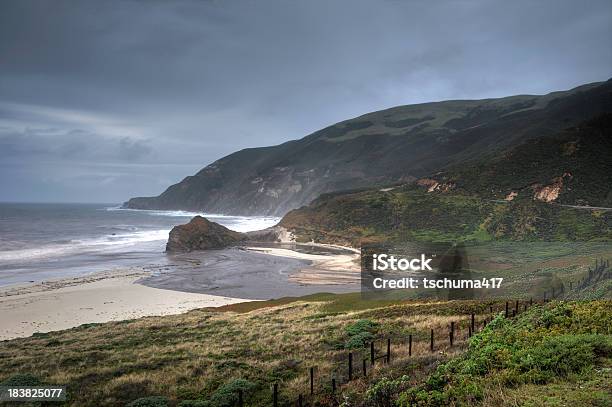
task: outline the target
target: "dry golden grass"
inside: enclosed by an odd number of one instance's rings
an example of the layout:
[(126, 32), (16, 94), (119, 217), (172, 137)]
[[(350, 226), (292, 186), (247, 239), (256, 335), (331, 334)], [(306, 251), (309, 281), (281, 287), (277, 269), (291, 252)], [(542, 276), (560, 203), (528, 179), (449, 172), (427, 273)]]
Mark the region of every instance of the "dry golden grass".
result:
[[(383, 366), (380, 359), (372, 371), (368, 363), (368, 377), (354, 381), (349, 387), (356, 389), (394, 370), (404, 370), (417, 358), (432, 367), (463, 349), (470, 311), (488, 310), (488, 305), (462, 302), (428, 303), (370, 304), (370, 308), (360, 303), (359, 310), (350, 309), (356, 297), (327, 295), (322, 299), (313, 298), (269, 305), (264, 303), (238, 307), (238, 312), (229, 311), (195, 310), (179, 316), (151, 317), (136, 320), (92, 325), (0, 343), (0, 381), (18, 373), (31, 373), (48, 383), (67, 384), (71, 405), (86, 406), (119, 405), (147, 395), (164, 395), (174, 401), (206, 398), (220, 386), (240, 377), (256, 384), (248, 399), (256, 405), (270, 399), (269, 385), (280, 382), (281, 398), (287, 400), (309, 392), (308, 371), (311, 366), (316, 366), (317, 391), (324, 391), (331, 386), (331, 377), (336, 377), (339, 384), (346, 381), (348, 350), (342, 348), (347, 340), (346, 326), (364, 318), (378, 324), (375, 330), (377, 354), (385, 353), (384, 339), (392, 337), (392, 360), (389, 366)], [(457, 331), (454, 348), (448, 349), (448, 327), (451, 321), (456, 321)], [(355, 377), (361, 377), (361, 361), (368, 350), (355, 350)], [(432, 328), (436, 331), (436, 352), (429, 352), (429, 335)], [(414, 335), (413, 356), (408, 358), (407, 338), (410, 333)]]

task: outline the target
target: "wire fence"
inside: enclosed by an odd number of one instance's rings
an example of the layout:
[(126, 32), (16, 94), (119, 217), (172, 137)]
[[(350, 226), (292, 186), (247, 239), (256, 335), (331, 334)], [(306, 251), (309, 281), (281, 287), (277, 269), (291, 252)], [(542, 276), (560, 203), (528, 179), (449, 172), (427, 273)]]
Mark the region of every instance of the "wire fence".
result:
[[(431, 327), (429, 334), (428, 354), (451, 349), (457, 344), (459, 330), (456, 328), (460, 325), (467, 326), (467, 332), (462, 339), (468, 339), (483, 329), (497, 316), (501, 314), (506, 318), (514, 318), (520, 313), (526, 311), (535, 304), (543, 304), (557, 298), (561, 298), (570, 291), (583, 289), (589, 286), (612, 276), (609, 265), (609, 260), (596, 259), (594, 269), (589, 268), (586, 276), (576, 282), (568, 281), (569, 290), (562, 284), (544, 292), (542, 298), (537, 299), (505, 301), (502, 309), (498, 309), (493, 305), (489, 305), (488, 312), (480, 313), (472, 312), (462, 319), (451, 321), (448, 327), (448, 333), (443, 333), (442, 337), (448, 338), (440, 342), (440, 333)], [(288, 404), (300, 407), (313, 407), (318, 397), (325, 397), (339, 405), (338, 389), (341, 385), (346, 384), (360, 378), (366, 378), (377, 365), (390, 366), (393, 358), (392, 349), (392, 337), (387, 337), (378, 341), (371, 341), (363, 352), (348, 351), (346, 355), (344, 372), (336, 372), (328, 377), (317, 377), (317, 366), (310, 366), (308, 380), (309, 386), (307, 393), (300, 393), (295, 396), (295, 402)], [(397, 346), (403, 346), (407, 349), (408, 357), (416, 356), (416, 348), (413, 334), (410, 334), (402, 341), (395, 338), (393, 344)], [(271, 406), (279, 407), (279, 382), (271, 384)], [(239, 388), (236, 407), (244, 407), (247, 400), (243, 390)]]

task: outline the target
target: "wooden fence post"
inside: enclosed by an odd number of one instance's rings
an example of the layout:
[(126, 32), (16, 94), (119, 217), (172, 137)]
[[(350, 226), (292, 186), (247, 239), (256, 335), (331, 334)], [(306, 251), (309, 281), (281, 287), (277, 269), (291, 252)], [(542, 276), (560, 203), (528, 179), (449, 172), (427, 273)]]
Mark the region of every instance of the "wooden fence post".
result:
[(409, 336), (409, 356), (412, 356), (412, 341), (413, 337), (411, 333)]
[(273, 405), (274, 407), (278, 407), (278, 383), (274, 383), (273, 388)]
[(515, 308), (517, 315), (519, 311), (519, 300), (516, 300), (515, 304)]
[(534, 298), (530, 297), (529, 305), (531, 305), (529, 306), (533, 305), (533, 299)]
[(475, 315), (472, 311), (471, 316), (471, 326), (472, 332), (475, 332)]
[(314, 367), (310, 367), (310, 391), (311, 397), (314, 393)]
[(468, 326), (468, 338), (471, 338), (472, 334), (472, 330), (471, 326)]
[(303, 395), (301, 394), (299, 394), (298, 399), (298, 405), (299, 407), (303, 407)]
[(332, 394), (335, 394), (336, 392), (336, 379), (334, 378), (332, 378)]
[(244, 406), (243, 399), (243, 389), (238, 389), (238, 407), (242, 407)]
[(366, 377), (367, 375), (367, 358), (364, 358), (363, 361), (363, 376)]
[(453, 344), (454, 336), (454, 332), (455, 322), (453, 321), (451, 321), (451, 325), (450, 329), (449, 338), (450, 345), (452, 348)]
[(493, 311), (493, 307), (491, 304), (489, 308), (490, 308), (490, 312), (492, 315)]
[(506, 301), (505, 308), (505, 317), (508, 318), (509, 314), (509, 305), (508, 301)]
[(370, 356), (371, 366), (374, 366), (375, 362), (375, 355), (374, 342), (371, 342), (370, 345)]
[(430, 351), (433, 352), (434, 350), (434, 331), (435, 330), (431, 329), (430, 340)]
[(389, 364), (391, 359), (391, 340), (389, 337), (387, 340), (387, 349), (386, 360), (387, 364)]
[(352, 352), (349, 352), (348, 367), (348, 380), (351, 381), (352, 381), (353, 362), (353, 356)]

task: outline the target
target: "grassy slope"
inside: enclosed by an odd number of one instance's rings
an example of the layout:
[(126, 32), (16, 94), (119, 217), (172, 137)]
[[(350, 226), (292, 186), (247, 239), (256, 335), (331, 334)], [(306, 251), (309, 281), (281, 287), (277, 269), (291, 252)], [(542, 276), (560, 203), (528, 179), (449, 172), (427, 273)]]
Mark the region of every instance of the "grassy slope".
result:
[[(348, 348), (359, 354), (360, 342), (375, 339), (393, 338), (392, 365), (376, 367), (365, 380), (356, 367), (358, 379), (340, 388), (351, 403), (346, 405), (383, 406), (388, 395), (394, 400), (428, 400), (425, 405), (447, 405), (450, 396), (477, 405), (563, 405), (554, 400), (572, 400), (587, 405), (597, 405), (594, 400), (609, 401), (611, 303), (602, 301), (585, 303), (554, 303), (534, 308), (514, 321), (497, 320), (479, 335), (467, 342), (466, 338), (469, 312), (488, 313), (488, 304), (472, 302), (412, 303), (364, 303), (356, 294), (342, 295), (321, 294), (283, 304), (259, 302), (249, 310), (240, 305), (230, 312), (199, 310), (178, 316), (142, 318), (138, 320), (87, 326), (0, 343), (0, 381), (19, 373), (33, 373), (47, 383), (69, 383), (70, 405), (88, 406), (117, 405), (148, 395), (164, 395), (174, 404), (181, 400), (216, 400), (212, 406), (232, 405), (234, 393), (225, 391), (240, 386), (247, 388), (251, 405), (267, 405), (270, 396), (269, 387), (274, 380), (281, 382), (281, 401), (291, 401), (299, 392), (307, 393), (308, 367), (316, 365), (317, 389), (324, 394), (329, 390), (329, 379), (333, 373), (344, 382)], [(446, 335), (450, 321), (457, 321), (456, 346), (449, 350)], [(436, 329), (436, 353), (428, 351), (429, 328)], [(409, 334), (415, 335), (414, 355), (408, 358), (405, 340)], [(328, 405), (329, 396), (319, 395), (321, 405)], [(493, 304), (498, 312), (503, 304)], [(547, 352), (552, 343), (554, 352)]]
[(612, 114), (599, 116), (576, 127), (569, 128), (553, 137), (545, 137), (527, 141), (505, 153), (491, 158), (455, 166), (435, 175), (435, 179), (441, 182), (453, 182), (460, 191), (485, 198), (502, 199), (512, 191), (528, 196), (532, 196), (531, 184), (550, 184), (552, 179), (561, 176), (565, 173), (572, 176), (564, 179), (564, 186), (557, 203), (612, 207), (612, 192), (609, 187), (612, 183), (612, 162), (609, 157), (612, 152)]
[[(612, 161), (608, 158), (612, 152), (612, 115), (604, 115), (551, 137), (530, 140), (502, 154), (466, 163), (436, 174), (432, 177), (440, 183), (454, 186), (447, 192), (426, 192), (425, 188), (413, 186), (340, 192), (323, 195), (309, 205), (289, 212), (280, 223), (292, 230), (300, 240), (351, 244), (358, 246), (363, 242), (394, 240), (431, 241), (488, 241), (492, 240), (533, 241), (577, 241), (610, 240), (612, 236), (611, 212), (587, 211), (551, 205), (533, 200), (533, 184), (548, 185), (555, 178), (566, 174), (558, 201), (560, 203), (578, 203), (596, 206), (612, 206)], [(498, 201), (514, 191), (519, 194), (512, 202)]]
[[(473, 307), (467, 303), (444, 303), (395, 305), (361, 302), (358, 293), (344, 296), (319, 295), (281, 305), (257, 303), (258, 308), (248, 312), (221, 312), (209, 310), (196, 310), (180, 316), (154, 317), (114, 323), (85, 325), (78, 328), (0, 343), (0, 382), (18, 373), (33, 373), (47, 383), (67, 383), (72, 405), (85, 406), (118, 405), (146, 395), (164, 395), (173, 400), (204, 399), (211, 397), (224, 385), (242, 377), (255, 385), (249, 393), (249, 401), (256, 405), (264, 405), (270, 399), (269, 385), (277, 380), (282, 382), (282, 399), (305, 390), (308, 367), (317, 365), (317, 375), (328, 377), (332, 371), (344, 372), (346, 361), (344, 346), (351, 338), (345, 328), (361, 319), (368, 319), (377, 325), (370, 330), (373, 337), (387, 333), (403, 338), (414, 332), (418, 341), (415, 347), (424, 353), (430, 326), (441, 330), (453, 318), (464, 317)], [(483, 305), (473, 304), (474, 309), (483, 309)]]
[(505, 240), (532, 241), (536, 240), (559, 241), (612, 240), (612, 219), (609, 212), (597, 211), (583, 211), (522, 199), (508, 203), (492, 202), (474, 195), (459, 194), (429, 193), (417, 186), (405, 186), (388, 191), (372, 190), (350, 193), (324, 195), (308, 206), (291, 212), (284, 217), (280, 224), (295, 232), (299, 240), (351, 244), (357, 246), (362, 242), (415, 240), (420, 241), (478, 241)]

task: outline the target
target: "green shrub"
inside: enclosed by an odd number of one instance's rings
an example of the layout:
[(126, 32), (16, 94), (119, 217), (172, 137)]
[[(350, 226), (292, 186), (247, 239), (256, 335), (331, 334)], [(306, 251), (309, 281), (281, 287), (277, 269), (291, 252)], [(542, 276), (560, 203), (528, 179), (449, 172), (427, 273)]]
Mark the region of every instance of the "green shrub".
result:
[(362, 332), (350, 337), (345, 343), (344, 346), (345, 349), (356, 349), (365, 347), (370, 342), (374, 339), (374, 335), (369, 332)]
[(180, 402), (177, 407), (210, 407), (211, 405), (209, 401), (199, 400), (187, 400)]
[(365, 395), (365, 400), (372, 405), (378, 407), (389, 407), (393, 406), (393, 401), (398, 393), (408, 385), (409, 381), (409, 376), (403, 376), (394, 380), (383, 378), (368, 389)]
[(167, 398), (162, 396), (151, 396), (149, 397), (145, 397), (137, 399), (129, 403), (126, 407), (168, 407), (169, 403)]
[(37, 386), (42, 384), (41, 380), (35, 376), (29, 373), (24, 373), (22, 374), (16, 374), (12, 376), (0, 383), (1, 385), (6, 386)]
[(245, 394), (254, 388), (256, 384), (244, 379), (236, 379), (219, 387), (210, 398), (209, 402), (211, 407), (231, 407), (237, 404), (238, 398), (238, 390), (242, 390)]
[[(604, 334), (575, 333), (584, 328), (576, 326), (574, 313), (585, 313), (583, 309), (574, 309), (568, 304), (559, 303), (544, 307), (534, 307), (518, 319), (508, 319), (498, 316), (481, 332), (475, 335), (470, 339), (468, 351), (463, 355), (438, 366), (422, 385), (404, 392), (398, 397), (398, 406), (441, 406), (463, 402), (470, 404), (483, 399), (482, 385), (484, 381), (494, 380), (505, 387), (526, 384), (544, 384), (568, 375), (584, 373), (594, 365), (600, 356), (609, 357), (612, 352), (612, 338)], [(600, 330), (594, 322), (589, 322), (589, 330)]]
[(611, 339), (600, 335), (590, 335), (586, 334), (576, 335), (567, 334), (558, 336), (544, 338), (541, 343), (533, 347), (528, 347), (517, 351), (512, 361), (514, 373), (509, 380), (514, 376), (516, 381), (520, 383), (545, 383), (555, 378), (573, 373), (580, 373), (589, 367), (593, 365), (598, 355), (611, 353), (612, 349)]
[(349, 325), (345, 328), (345, 332), (350, 336), (356, 335), (363, 332), (370, 332), (374, 331), (377, 327), (377, 323), (371, 320), (367, 319), (361, 319)]
[(346, 327), (345, 331), (348, 337), (344, 344), (344, 349), (353, 349), (365, 347), (368, 343), (374, 339), (374, 333), (378, 326), (378, 324), (368, 319), (361, 319)]

